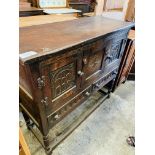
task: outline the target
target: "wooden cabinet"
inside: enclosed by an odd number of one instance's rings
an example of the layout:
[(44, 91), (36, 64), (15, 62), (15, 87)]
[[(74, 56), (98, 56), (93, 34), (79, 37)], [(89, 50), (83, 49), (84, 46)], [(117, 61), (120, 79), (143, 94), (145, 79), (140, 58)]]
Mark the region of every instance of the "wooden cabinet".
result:
[(43, 10), (38, 8), (32, 7), (27, 7), (25, 8), (20, 8), (19, 11), (19, 17), (33, 16), (40, 15), (44, 15), (44, 14)]
[(132, 68), (134, 68), (135, 54), (135, 31), (133, 30), (132, 29), (129, 33), (127, 43), (125, 48), (125, 52), (124, 52), (122, 61), (120, 66), (119, 71), (117, 75), (117, 77), (115, 83), (113, 87), (113, 91), (122, 83), (124, 83), (127, 79), (129, 75)]
[(69, 6), (74, 9), (79, 10), (81, 10), (82, 14), (84, 13), (88, 13), (90, 11), (90, 7), (88, 3), (84, 2), (69, 2)]
[[(20, 95), (21, 103), (20, 105), (27, 120), (29, 122), (28, 118), (30, 118), (36, 125), (42, 134), (45, 149), (48, 154), (50, 154), (54, 146), (58, 144), (63, 138), (59, 138), (59, 140), (52, 140), (53, 145), (50, 148), (50, 142), (48, 133), (51, 128), (63, 119), (63, 118), (89, 98), (90, 95), (97, 91), (109, 82), (115, 80), (120, 63), (124, 50), (129, 30), (134, 24), (125, 22), (115, 21), (101, 17), (91, 17), (77, 20), (60, 23), (49, 24), (20, 28)], [(30, 38), (27, 34), (32, 34)]]

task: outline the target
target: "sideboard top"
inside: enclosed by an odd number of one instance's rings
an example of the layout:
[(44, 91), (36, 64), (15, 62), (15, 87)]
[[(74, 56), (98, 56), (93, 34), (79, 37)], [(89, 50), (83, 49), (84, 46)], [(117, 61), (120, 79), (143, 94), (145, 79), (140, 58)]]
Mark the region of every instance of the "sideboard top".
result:
[(64, 49), (69, 48), (87, 41), (107, 34), (115, 31), (127, 28), (134, 26), (134, 23), (119, 21), (106, 18), (105, 18), (101, 16), (98, 16), (94, 17), (87, 17), (76, 20), (69, 21), (56, 23), (46, 24), (20, 28), (20, 32), (19, 37), (20, 37), (19, 46), (19, 52), (21, 60), (24, 62), (36, 59), (46, 55), (49, 55), (60, 51)]

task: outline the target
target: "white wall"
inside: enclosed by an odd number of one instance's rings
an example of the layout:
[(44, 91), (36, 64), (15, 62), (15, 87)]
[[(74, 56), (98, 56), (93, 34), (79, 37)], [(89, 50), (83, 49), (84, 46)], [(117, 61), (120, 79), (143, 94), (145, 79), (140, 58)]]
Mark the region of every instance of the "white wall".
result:
[(123, 8), (123, 5), (126, 0), (107, 0), (106, 8), (108, 9), (119, 8)]

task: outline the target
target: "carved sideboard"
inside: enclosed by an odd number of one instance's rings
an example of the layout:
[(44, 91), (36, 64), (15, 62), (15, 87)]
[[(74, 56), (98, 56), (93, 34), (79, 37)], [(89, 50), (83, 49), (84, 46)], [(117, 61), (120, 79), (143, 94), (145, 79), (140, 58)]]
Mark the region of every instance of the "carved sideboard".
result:
[[(129, 30), (134, 26), (134, 23), (130, 23), (113, 20), (102, 17), (90, 17), (88, 18), (84, 18), (77, 20), (48, 24), (20, 28), (20, 58), (19, 63), (20, 71), (19, 75), (20, 83), (20, 106), (29, 129), (32, 129), (32, 122), (38, 127), (43, 137), (43, 145), (47, 154), (51, 154), (53, 149), (65, 136), (56, 141), (54, 145), (50, 146), (49, 132), (54, 126), (90, 97), (91, 95), (99, 90), (108, 83), (112, 82), (115, 80), (126, 43)], [(107, 93), (110, 93), (110, 88)]]

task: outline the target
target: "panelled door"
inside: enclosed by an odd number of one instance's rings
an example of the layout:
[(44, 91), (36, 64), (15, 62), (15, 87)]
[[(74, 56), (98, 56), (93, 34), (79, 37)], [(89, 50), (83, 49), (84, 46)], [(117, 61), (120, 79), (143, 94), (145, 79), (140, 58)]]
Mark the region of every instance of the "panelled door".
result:
[(101, 40), (99, 40), (91, 44), (87, 45), (82, 48), (83, 53), (82, 66), (83, 66), (82, 69), (82, 87), (86, 87), (90, 85), (97, 79), (101, 76), (102, 72), (102, 66), (103, 68), (102, 64), (104, 63), (102, 63), (104, 58), (103, 41)]
[(73, 51), (66, 53), (68, 54), (59, 55), (59, 56), (48, 59), (40, 63), (40, 70), (41, 74), (43, 77), (45, 82), (45, 86), (43, 88), (43, 92), (46, 104), (45, 106), (47, 106), (47, 114), (49, 114), (54, 111), (61, 107), (65, 103), (77, 94), (79, 90), (81, 81), (81, 77), (77, 75), (78, 70), (81, 70), (82, 58), (81, 59), (82, 54), (80, 50), (75, 50)]
[(116, 34), (113, 34), (113, 35), (106, 38), (105, 37), (104, 44), (104, 49), (105, 53), (104, 62), (104, 72), (109, 72), (113, 70), (117, 67), (119, 67), (121, 58), (123, 54), (125, 48), (127, 35), (127, 32), (119, 35), (119, 32), (116, 36)]

